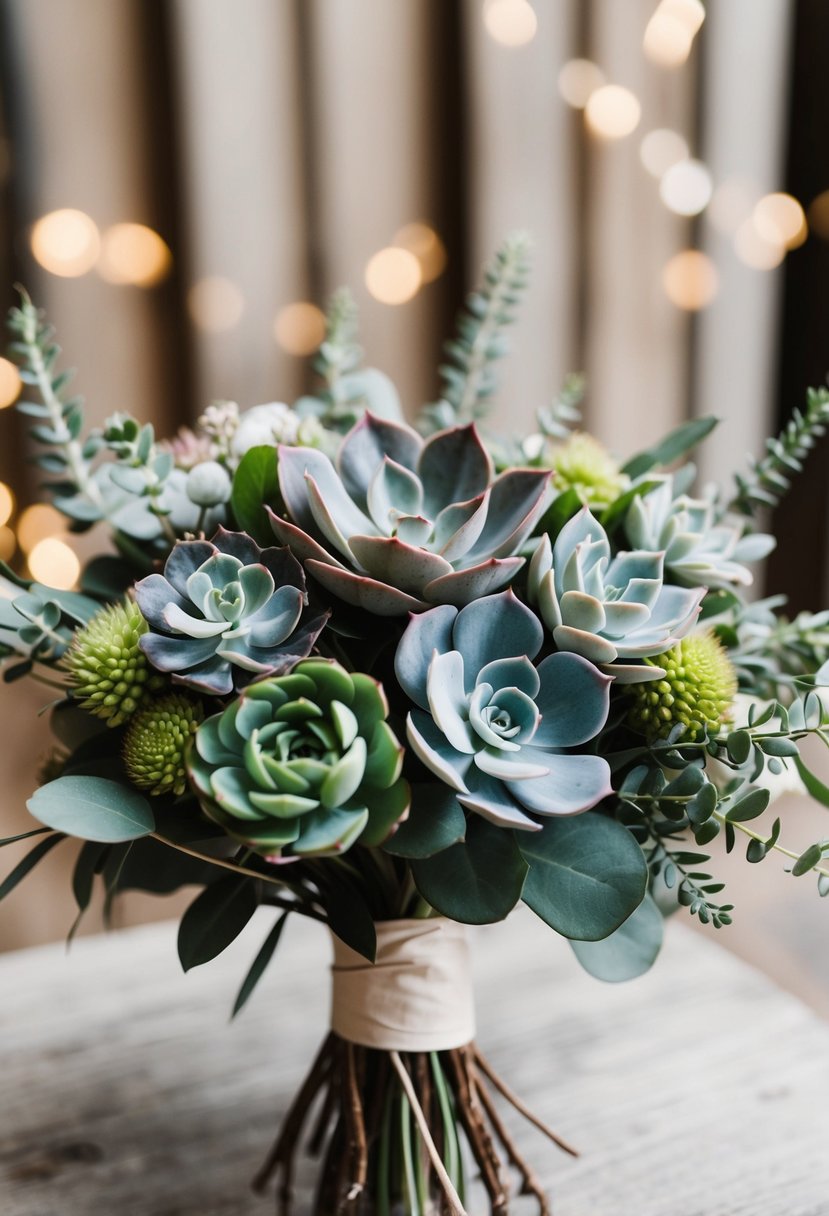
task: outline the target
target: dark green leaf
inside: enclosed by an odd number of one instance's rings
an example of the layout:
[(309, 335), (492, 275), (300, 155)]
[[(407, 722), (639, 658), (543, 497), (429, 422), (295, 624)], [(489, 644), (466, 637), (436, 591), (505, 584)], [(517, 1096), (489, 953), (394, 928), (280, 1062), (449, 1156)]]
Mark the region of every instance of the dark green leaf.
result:
[(797, 744), (793, 739), (785, 737), (772, 737), (760, 740), (759, 745), (765, 754), (772, 757), (776, 757), (791, 758), (799, 755)]
[(576, 490), (571, 488), (558, 495), (553, 501), (534, 531), (535, 535), (548, 534), (553, 543), (568, 520), (572, 517), (582, 508), (583, 504)]
[(820, 844), (813, 844), (803, 852), (793, 864), (791, 872), (793, 876), (798, 877), (803, 875), (809, 872), (822, 861), (822, 850)]
[(109, 853), (110, 846), (96, 842), (86, 842), (82, 847), (77, 856), (72, 879), (73, 892), (79, 911), (83, 912), (88, 908), (91, 898), (95, 874), (101, 871), (105, 862), (104, 855)]
[(39, 842), (17, 865), (0, 885), (0, 900), (4, 899), (18, 884), (38, 863), (53, 848), (65, 838), (64, 834), (59, 833), (51, 836)]
[(635, 978), (645, 973), (653, 964), (661, 947), (663, 936), (663, 917), (652, 897), (647, 894), (641, 904), (622, 925), (608, 937), (600, 941), (571, 941), (571, 945), (580, 963), (593, 977), (609, 982), (620, 982)]
[(240, 989), (233, 1007), (231, 1017), (235, 1017), (245, 1005), (274, 954), (288, 916), (288, 912), (284, 912), (277, 920), (264, 942), (246, 976)]
[(110, 779), (91, 776), (74, 775), (61, 777), (39, 788), (27, 802), (27, 807), (36, 819), (50, 827), (81, 839), (111, 843), (116, 843), (145, 836), (154, 831), (154, 817), (148, 801), (136, 791)]
[(409, 816), (384, 844), (384, 850), (392, 855), (409, 858), (424, 858), (429, 857), (463, 840), (466, 829), (466, 817), (454, 793), (444, 785), (436, 784), (412, 786), (412, 803)]
[(742, 765), (746, 763), (751, 753), (751, 736), (747, 730), (738, 730), (731, 733), (726, 740), (726, 747), (729, 758), (737, 765)]
[(614, 526), (622, 521), (628, 509), (635, 498), (645, 495), (660, 484), (658, 480), (647, 480), (630, 487), (623, 493), (599, 515), (600, 521), (607, 532), (611, 531)]
[(8, 838), (0, 839), (0, 847), (15, 843), (22, 840), (38, 835), (42, 835), (50, 830), (49, 828), (37, 828)]
[(520, 898), (528, 868), (511, 831), (497, 827), (477, 815), (471, 815), (467, 823), (465, 840), (433, 856), (412, 860), (412, 873), (419, 892), (436, 911), (461, 923), (476, 924), (490, 923), (504, 919)]
[(751, 791), (732, 805), (727, 814), (726, 818), (730, 823), (739, 822), (744, 822), (754, 819), (764, 812), (770, 802), (770, 793), (768, 789), (757, 788)]
[(272, 446), (256, 446), (245, 453), (234, 475), (231, 498), (231, 506), (238, 527), (247, 532), (262, 545), (272, 544), (274, 539), (264, 508), (264, 503), (278, 510), (282, 508), (277, 475), (277, 453)]
[(178, 953), (184, 972), (212, 960), (231, 944), (245, 927), (255, 912), (258, 902), (255, 880), (230, 875), (213, 883), (202, 891), (185, 912), (180, 923), (178, 937)]
[(686, 421), (667, 435), (661, 442), (631, 458), (621, 470), (633, 478), (638, 477), (656, 468), (670, 464), (699, 444), (718, 424), (718, 419), (712, 416)]
[(550, 926), (568, 938), (592, 941), (603, 939), (616, 930), (640, 904), (646, 891), (648, 871), (644, 855), (630, 832), (617, 822), (594, 812), (589, 812), (578, 816), (549, 819), (540, 833), (522, 833), (519, 842), (521, 850), (530, 867), (523, 894), (524, 901)]

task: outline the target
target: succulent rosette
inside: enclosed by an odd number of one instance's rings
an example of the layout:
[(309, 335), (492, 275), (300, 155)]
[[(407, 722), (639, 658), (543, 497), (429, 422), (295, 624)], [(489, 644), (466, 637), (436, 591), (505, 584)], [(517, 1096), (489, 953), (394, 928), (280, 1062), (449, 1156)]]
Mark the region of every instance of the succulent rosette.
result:
[(623, 684), (654, 679), (666, 674), (659, 666), (633, 662), (665, 652), (689, 632), (697, 618), (706, 588), (688, 589), (667, 585), (663, 581), (664, 553), (659, 551), (639, 550), (612, 555), (610, 542), (603, 527), (585, 507), (563, 527), (553, 546), (546, 534), (541, 540), (530, 563), (528, 589), (531, 602), (537, 605), (558, 649), (584, 656)]
[(456, 792), (461, 805), (500, 826), (535, 831), (542, 827), (536, 816), (571, 815), (590, 809), (612, 792), (608, 762), (595, 754), (566, 752), (595, 738), (607, 720), (611, 679), (582, 656), (555, 652), (534, 665), (545, 638), (540, 620), (509, 591), (483, 598), (461, 609), (442, 605), (412, 618), (397, 649), (395, 667), (399, 683), (418, 707), (407, 718), (408, 739), (414, 752), (428, 769)]
[(506, 585), (525, 561), (516, 555), (548, 502), (549, 471), (515, 468), (493, 478), (493, 464), (472, 424), (439, 432), (425, 442), (412, 428), (365, 414), (345, 437), (334, 462), (318, 450), (299, 447), (279, 447), (279, 481), (288, 519), (270, 515), (274, 531), (325, 588), (346, 602), (385, 617), (423, 611), (436, 604), (463, 605)]
[(248, 535), (219, 529), (211, 540), (178, 541), (168, 557), (163, 574), (153, 573), (136, 584), (136, 600), (150, 628), (140, 639), (141, 648), (155, 668), (171, 674), (174, 681), (209, 694), (225, 696), (256, 677), (283, 672), (308, 655), (327, 618), (325, 614), (306, 614), (307, 599), (303, 569), (288, 550), (274, 547), (261, 549)]
[(334, 661), (314, 658), (299, 662), (290, 674), (269, 678), (250, 685), (228, 708), (199, 725), (188, 761), (189, 776), (205, 811), (231, 835), (270, 857), (297, 857), (343, 852), (356, 842), (378, 845), (409, 811), (409, 785), (401, 776), (403, 749), (387, 722), (388, 705), (381, 685), (363, 673), (350, 674)]
[(634, 499), (627, 513), (625, 530), (632, 544), (642, 548), (664, 550), (665, 568), (677, 582), (690, 587), (724, 588), (735, 585), (749, 586), (754, 576), (744, 563), (757, 561), (767, 556), (775, 546), (775, 537), (760, 532), (744, 534), (745, 521), (731, 522), (718, 518), (713, 501), (692, 498), (685, 495), (674, 498), (672, 477), (666, 477), (655, 489)]

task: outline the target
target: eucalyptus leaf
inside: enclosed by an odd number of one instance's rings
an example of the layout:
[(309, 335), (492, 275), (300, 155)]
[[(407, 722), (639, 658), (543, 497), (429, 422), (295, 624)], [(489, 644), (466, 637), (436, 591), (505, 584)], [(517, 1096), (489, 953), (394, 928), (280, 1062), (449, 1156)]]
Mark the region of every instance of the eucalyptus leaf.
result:
[(824, 806), (829, 808), (829, 787), (822, 782), (817, 776), (808, 769), (801, 758), (795, 759), (795, 765), (802, 781), (808, 793)]
[(438, 784), (414, 785), (412, 791), (412, 800), (409, 816), (383, 845), (385, 851), (396, 856), (410, 858), (428, 858), (464, 840), (466, 829), (466, 817), (454, 793), (448, 787)]
[(539, 833), (522, 833), (518, 844), (530, 868), (524, 888), (523, 899), (537, 915), (563, 936), (576, 940), (596, 941), (607, 937), (625, 921), (644, 899), (648, 878), (648, 870), (644, 855), (630, 832), (614, 820), (593, 812), (575, 816), (549, 819)]
[(110, 779), (84, 775), (62, 776), (40, 787), (26, 803), (33, 816), (47, 826), (85, 840), (115, 843), (140, 838), (154, 831), (154, 817), (148, 801), (136, 791)]
[(599, 941), (571, 941), (572, 948), (583, 968), (596, 978), (609, 982), (620, 982), (636, 978), (646, 972), (654, 963), (662, 945), (664, 918), (651, 895), (646, 895), (639, 907), (608, 937)]
[(439, 913), (461, 923), (482, 924), (503, 920), (520, 899), (528, 867), (511, 832), (492, 824), (478, 816), (471, 816), (467, 824), (465, 841), (427, 858), (414, 859), (411, 864), (414, 879), (420, 895)]
[(178, 937), (178, 953), (184, 972), (212, 960), (225, 950), (243, 930), (255, 912), (258, 902), (255, 880), (229, 875), (218, 880), (205, 888), (186, 910), (180, 923)]
[(697, 419), (692, 419), (678, 426), (657, 444), (633, 457), (623, 466), (622, 471), (634, 479), (654, 469), (670, 464), (695, 447), (713, 431), (720, 421), (712, 415)]

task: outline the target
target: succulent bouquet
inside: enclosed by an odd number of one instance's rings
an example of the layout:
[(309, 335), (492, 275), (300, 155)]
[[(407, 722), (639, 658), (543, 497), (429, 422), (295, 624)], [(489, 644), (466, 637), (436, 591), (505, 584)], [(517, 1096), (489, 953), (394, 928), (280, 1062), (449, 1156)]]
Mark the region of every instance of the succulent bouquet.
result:
[[(0, 629), (5, 680), (38, 679), (50, 690), (55, 747), (31, 802), (34, 848), (0, 886), (4, 898), (45, 854), (69, 839), (80, 840), (72, 881), (80, 920), (101, 883), (108, 910), (121, 891), (201, 888), (180, 922), (179, 951), (184, 970), (210, 961), (234, 940), (261, 904), (277, 913), (237, 997), (234, 1013), (248, 1000), (293, 913), (329, 926), (352, 982), (385, 947), (389, 925), (495, 923), (523, 899), (600, 979), (638, 976), (658, 956), (664, 917), (681, 909), (718, 930), (732, 919), (705, 850), (721, 834), (729, 851), (742, 839), (751, 863), (776, 853), (829, 894), (829, 841), (793, 851), (781, 843), (782, 821), (758, 828), (776, 787), (791, 780), (829, 807), (829, 790), (804, 762), (799, 746), (810, 735), (829, 745), (829, 612), (785, 618), (782, 599), (747, 600), (753, 566), (774, 547), (754, 518), (776, 504), (829, 420), (829, 393), (819, 389), (729, 491), (694, 492), (695, 471), (685, 455), (715, 427), (714, 418), (695, 419), (621, 465), (579, 426), (581, 384), (572, 378), (529, 436), (496, 436), (485, 425), (496, 364), (526, 276), (527, 242), (510, 237), (487, 269), (483, 289), (469, 297), (441, 369), (441, 397), (408, 426), (390, 380), (361, 364), (350, 296), (336, 294), (315, 366), (321, 388), (293, 405), (213, 403), (195, 426), (168, 441), (124, 414), (87, 435), (49, 327), (25, 295), (10, 315), (11, 351), (37, 398), (24, 403), (51, 500), (78, 532), (102, 523), (112, 543), (83, 570), (78, 591), (55, 590), (5, 567)], [(259, 1181), (281, 1170), (283, 1204), (289, 1204), (293, 1163), (312, 1104), (324, 1093), (311, 1148), (323, 1153), (318, 1212), (462, 1210), (467, 1155), (480, 1175), (494, 1210), (505, 1211), (508, 1187), (499, 1147), (545, 1213), (546, 1198), (497, 1111), (494, 1092), (524, 1108), (467, 1037), (428, 1049), (334, 1032), (326, 1040)]]

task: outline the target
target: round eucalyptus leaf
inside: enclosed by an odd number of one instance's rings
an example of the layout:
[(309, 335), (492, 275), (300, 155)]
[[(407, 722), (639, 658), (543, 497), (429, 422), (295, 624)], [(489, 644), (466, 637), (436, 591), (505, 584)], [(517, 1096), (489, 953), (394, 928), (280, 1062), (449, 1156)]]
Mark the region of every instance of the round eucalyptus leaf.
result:
[(607, 982), (620, 982), (638, 977), (646, 972), (653, 964), (660, 950), (663, 938), (663, 917), (655, 901), (649, 894), (620, 927), (605, 939), (598, 941), (571, 941), (572, 949), (584, 969), (594, 977)]

